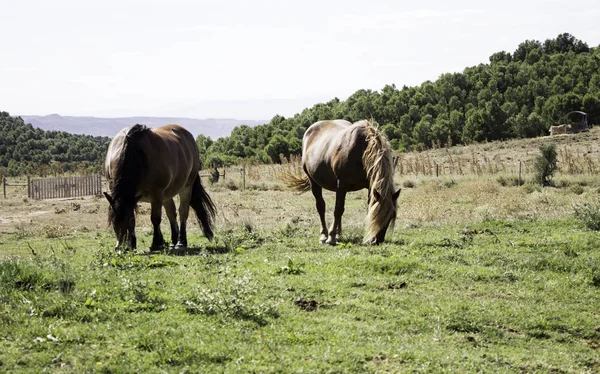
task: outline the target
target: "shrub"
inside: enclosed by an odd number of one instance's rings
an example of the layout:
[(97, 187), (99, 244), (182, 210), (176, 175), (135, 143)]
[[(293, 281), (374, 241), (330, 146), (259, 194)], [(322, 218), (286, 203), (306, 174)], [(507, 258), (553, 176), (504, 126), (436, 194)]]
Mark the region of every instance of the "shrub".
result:
[(586, 202), (582, 204), (574, 206), (574, 213), (575, 217), (585, 225), (588, 229), (596, 231), (600, 231), (600, 199), (599, 197), (595, 203)]
[(496, 180), (501, 186), (506, 187), (518, 186), (519, 185), (519, 181), (517, 176), (503, 175), (501, 175), (496, 178)]
[(551, 185), (551, 180), (557, 168), (557, 156), (556, 147), (554, 143), (550, 144), (543, 144), (539, 147), (541, 154), (536, 157), (534, 161), (534, 178), (535, 182), (544, 186), (548, 186)]

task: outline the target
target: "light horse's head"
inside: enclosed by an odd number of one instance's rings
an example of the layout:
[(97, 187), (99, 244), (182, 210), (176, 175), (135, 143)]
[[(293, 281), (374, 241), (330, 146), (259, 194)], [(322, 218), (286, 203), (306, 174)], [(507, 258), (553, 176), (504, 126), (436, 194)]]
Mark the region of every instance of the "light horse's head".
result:
[(368, 244), (375, 244), (375, 245), (383, 243), (388, 229), (393, 229), (395, 223), (397, 212), (397, 200), (401, 190), (399, 189), (393, 193), (389, 192), (384, 196), (382, 195), (374, 189), (369, 203), (368, 222), (368, 229), (364, 239), (364, 242)]
[(137, 244), (135, 233), (135, 211), (140, 197), (136, 195), (142, 172), (146, 169), (147, 160), (140, 141), (144, 132), (149, 130), (144, 126), (136, 125), (130, 128), (122, 130), (110, 143), (105, 164), (106, 174), (110, 182), (110, 194), (105, 192), (104, 195), (109, 203), (108, 221), (113, 227), (117, 240), (116, 249), (124, 244), (131, 249), (135, 249)]
[(363, 164), (369, 180), (370, 191), (366, 233), (363, 241), (367, 244), (380, 244), (384, 242), (388, 229), (393, 228), (396, 219), (397, 211), (397, 201), (400, 193), (400, 189), (396, 190), (393, 181), (393, 171), (394, 171), (391, 146), (385, 137), (372, 125), (366, 120), (365, 125), (367, 143), (367, 147), (363, 155)]

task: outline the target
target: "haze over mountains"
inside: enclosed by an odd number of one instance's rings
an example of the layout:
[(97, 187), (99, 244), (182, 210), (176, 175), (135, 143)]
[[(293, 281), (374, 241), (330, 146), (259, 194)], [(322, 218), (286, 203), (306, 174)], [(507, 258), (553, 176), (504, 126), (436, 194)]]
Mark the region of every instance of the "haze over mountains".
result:
[(123, 128), (131, 126), (135, 124), (143, 124), (149, 127), (155, 127), (168, 124), (178, 124), (186, 128), (196, 137), (200, 134), (208, 136), (214, 140), (220, 137), (229, 136), (234, 127), (242, 125), (247, 125), (251, 127), (269, 122), (265, 120), (241, 120), (225, 118), (217, 118), (201, 119), (174, 117), (134, 117), (110, 118), (75, 116), (63, 116), (56, 114), (42, 116), (32, 115), (19, 115), (25, 123), (31, 123), (32, 126), (46, 130), (62, 131), (74, 134), (81, 134), (97, 136), (107, 136), (112, 137)]

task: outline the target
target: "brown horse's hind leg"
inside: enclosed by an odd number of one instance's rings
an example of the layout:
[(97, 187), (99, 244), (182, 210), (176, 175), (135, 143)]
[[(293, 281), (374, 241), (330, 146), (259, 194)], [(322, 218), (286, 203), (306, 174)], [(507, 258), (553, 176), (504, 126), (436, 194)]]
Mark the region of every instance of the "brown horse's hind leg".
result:
[(345, 189), (339, 187), (339, 184), (336, 193), (336, 199), (334, 213), (334, 219), (328, 234), (330, 234), (325, 244), (336, 245), (337, 243), (337, 235), (341, 233), (341, 228), (342, 216), (344, 212), (345, 198), (347, 193)]
[(172, 198), (163, 202), (163, 206), (165, 207), (166, 214), (168, 218), (170, 224), (171, 234), (171, 247), (175, 246), (178, 240), (179, 236), (179, 229), (177, 224), (176, 215), (177, 217), (176, 207), (174, 202)]
[(189, 205), (191, 197), (191, 186), (186, 186), (181, 190), (179, 194), (180, 200), (179, 210), (180, 220), (180, 224), (179, 237), (175, 248), (187, 248), (187, 220), (189, 213)]
[(160, 228), (162, 204), (160, 200), (157, 201), (151, 201), (151, 220), (153, 227), (153, 232), (154, 230), (152, 244), (150, 248), (152, 250), (158, 250), (163, 248), (164, 243), (164, 239)]
[(318, 212), (320, 218), (321, 224), (321, 230), (320, 243), (323, 244), (327, 239), (327, 228), (325, 220), (325, 216), (326, 204), (323, 198), (322, 193), (322, 188), (315, 182), (311, 180), (311, 189), (314, 196), (316, 200), (316, 208)]

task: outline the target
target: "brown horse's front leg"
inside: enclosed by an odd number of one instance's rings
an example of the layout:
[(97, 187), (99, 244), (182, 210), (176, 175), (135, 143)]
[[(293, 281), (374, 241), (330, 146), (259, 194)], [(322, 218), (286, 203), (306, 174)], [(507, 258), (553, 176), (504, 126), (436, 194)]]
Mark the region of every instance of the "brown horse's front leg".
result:
[(176, 207), (174, 202), (172, 198), (162, 203), (165, 208), (166, 214), (170, 224), (171, 234), (171, 242), (170, 246), (175, 247), (179, 237), (179, 229), (176, 218), (177, 216)]
[(149, 250), (158, 250), (163, 249), (164, 243), (164, 239), (160, 228), (161, 218), (162, 201), (158, 200), (158, 201), (153, 200), (151, 203), (151, 220), (153, 227), (153, 237), (152, 244)]
[(188, 244), (187, 239), (187, 219), (188, 219), (190, 203), (192, 191), (191, 186), (186, 186), (180, 191), (179, 195), (180, 201), (179, 209), (180, 223), (179, 236), (175, 249), (186, 249)]
[(346, 190), (338, 187), (336, 194), (336, 199), (334, 213), (334, 220), (329, 230), (328, 237), (326, 244), (333, 245), (337, 245), (337, 235), (341, 232), (341, 228), (342, 216), (344, 212), (345, 200), (346, 194)]

